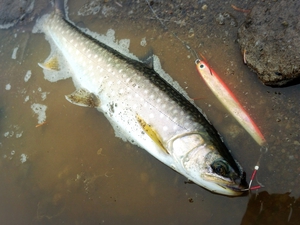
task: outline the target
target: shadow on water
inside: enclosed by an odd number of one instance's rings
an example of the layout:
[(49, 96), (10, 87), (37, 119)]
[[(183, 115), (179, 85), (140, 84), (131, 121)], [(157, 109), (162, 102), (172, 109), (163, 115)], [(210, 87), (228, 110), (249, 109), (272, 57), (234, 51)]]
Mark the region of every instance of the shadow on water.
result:
[[(161, 163), (141, 149), (115, 137), (114, 131), (102, 114), (93, 109), (84, 108), (69, 104), (63, 96), (74, 92), (74, 85), (70, 79), (53, 83), (46, 81), (37, 63), (45, 60), (50, 52), (50, 47), (42, 34), (33, 34), (16, 27), (8, 30), (0, 30), (1, 43), (0, 50), (1, 61), (0, 96), (0, 224), (173, 224), (267, 224), (273, 222), (293, 224), (300, 220), (299, 211), (300, 182), (299, 175), (299, 123), (299, 85), (284, 89), (270, 88), (263, 86), (252, 72), (244, 65), (236, 41), (236, 33), (246, 14), (232, 10), (231, 3), (242, 8), (251, 8), (252, 1), (190, 1), (153, 1), (152, 7), (167, 26), (198, 52), (203, 53), (213, 67), (236, 95), (262, 130), (270, 146), (268, 153), (263, 156), (258, 174), (260, 180), (265, 186), (265, 190), (256, 195), (233, 198), (213, 194), (195, 185), (185, 184), (186, 179)], [(151, 50), (159, 56), (163, 68), (188, 92), (189, 96), (200, 99), (195, 102), (206, 114), (222, 135), (228, 147), (249, 175), (260, 154), (258, 146), (254, 142), (220, 104), (198, 76), (192, 56), (171, 33), (163, 29), (153, 15), (144, 1), (74, 1), (68, 0), (69, 16), (72, 21), (100, 34), (105, 34), (110, 28), (115, 30), (116, 39), (130, 38), (130, 51), (141, 57)], [(31, 107), (34, 103), (46, 106), (47, 123), (37, 128), (38, 119)], [(31, 79), (23, 80), (30, 69)], [(11, 57), (16, 48), (16, 58)], [(292, 190), (291, 194), (282, 194)]]
[(255, 225), (262, 224), (266, 225), (271, 224), (289, 224), (293, 225), (299, 224), (300, 204), (300, 198), (291, 197), (290, 193), (280, 194), (270, 194), (264, 191), (257, 194), (252, 194), (249, 201), (246, 212), (242, 220), (241, 225)]

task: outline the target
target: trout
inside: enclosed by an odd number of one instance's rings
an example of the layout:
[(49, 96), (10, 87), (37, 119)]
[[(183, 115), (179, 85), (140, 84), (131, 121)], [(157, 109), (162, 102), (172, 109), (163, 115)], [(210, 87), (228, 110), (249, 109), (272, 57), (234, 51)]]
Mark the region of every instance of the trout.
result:
[(63, 71), (64, 67), (69, 67), (69, 72), (65, 78), (71, 75), (76, 90), (71, 94), (66, 96), (67, 101), (80, 106), (92, 107), (102, 112), (110, 122), (118, 136), (144, 149), (156, 158), (191, 181), (208, 190), (215, 193), (231, 196), (241, 195), (247, 186), (243, 170), (229, 152), (216, 130), (196, 106), (153, 69), (142, 62), (128, 57), (87, 34), (86, 32), (78, 28), (69, 20), (65, 18), (58, 9), (50, 14), (44, 15), (37, 23), (35, 29), (44, 33), (51, 46), (51, 53), (44, 63), (39, 64), (43, 69), (44, 73), (51, 71), (54, 75)]

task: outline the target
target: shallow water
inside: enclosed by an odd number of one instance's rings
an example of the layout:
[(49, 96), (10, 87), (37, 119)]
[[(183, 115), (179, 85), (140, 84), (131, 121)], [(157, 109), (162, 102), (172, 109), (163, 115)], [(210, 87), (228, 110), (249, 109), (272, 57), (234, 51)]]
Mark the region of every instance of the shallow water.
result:
[[(244, 65), (236, 40), (236, 32), (246, 15), (231, 8), (231, 4), (250, 9), (253, 3), (245, 1), (242, 6), (236, 1), (221, 2), (190, 1), (167, 3), (154, 2), (153, 8), (168, 27), (167, 32), (155, 18), (144, 1), (107, 1), (93, 1), (101, 9), (95, 14), (87, 15), (90, 11), (83, 7), (86, 1), (68, 1), (70, 19), (80, 26), (104, 35), (108, 29), (113, 29), (118, 40), (125, 38), (130, 39), (130, 51), (141, 58), (152, 51), (160, 58), (163, 69), (173, 77), (188, 93), (191, 98), (199, 98), (195, 103), (202, 109), (224, 138), (228, 147), (247, 173), (249, 177), (260, 155), (259, 147), (243, 129), (228, 113), (208, 89), (197, 73), (192, 55), (172, 33), (174, 32), (191, 47), (205, 56), (209, 63), (227, 84), (261, 129), (269, 145), (269, 151), (263, 155), (257, 179), (266, 187), (247, 196), (232, 198), (213, 194), (196, 185), (185, 183), (186, 179), (158, 161), (143, 150), (115, 137), (113, 129), (103, 115), (94, 109), (78, 107), (67, 102), (63, 96), (75, 91), (71, 79), (52, 83), (45, 80), (42, 70), (36, 63), (44, 61), (50, 52), (50, 47), (43, 34), (33, 34), (28, 27), (16, 27), (0, 31), (1, 44), (0, 111), (0, 224), (184, 224), (267, 224), (275, 221), (283, 223), (296, 224), (299, 219), (300, 173), (299, 161), (300, 153), (299, 125), (300, 119), (299, 85), (282, 89), (269, 88), (261, 84), (255, 75)], [(37, 127), (38, 117), (30, 107), (34, 104), (46, 105), (46, 124)], [(219, 13), (229, 12), (231, 16), (222, 26), (215, 21)], [(24, 78), (30, 69), (32, 75), (26, 82)], [(142, 40), (146, 40), (146, 46), (140, 44)], [(12, 55), (16, 48), (16, 60)], [(208, 6), (206, 10), (202, 9), (204, 4)], [(237, 25), (232, 23), (232, 17)]]

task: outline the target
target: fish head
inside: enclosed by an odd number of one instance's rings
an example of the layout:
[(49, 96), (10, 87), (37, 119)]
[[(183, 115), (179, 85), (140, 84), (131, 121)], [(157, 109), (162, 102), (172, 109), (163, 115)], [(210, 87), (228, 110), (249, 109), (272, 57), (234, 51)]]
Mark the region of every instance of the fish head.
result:
[(245, 177), (240, 167), (238, 172), (236, 166), (230, 164), (230, 160), (226, 160), (217, 150), (215, 147), (205, 143), (200, 134), (189, 134), (173, 140), (172, 149), (173, 156), (179, 164), (179, 172), (182, 173), (192, 181), (197, 184), (215, 193), (230, 196), (235, 196), (242, 195), (247, 188), (247, 184), (245, 180)]
[(206, 181), (211, 182), (209, 186), (211, 191), (216, 193), (225, 195), (234, 196), (242, 195), (246, 191), (248, 187), (247, 183), (245, 179), (245, 173), (243, 173), (241, 168), (239, 168), (239, 171), (236, 170), (234, 165), (231, 164), (229, 160), (227, 160), (222, 156), (221, 156), (217, 150), (213, 150), (207, 153), (202, 163), (206, 166), (202, 168), (202, 179)]

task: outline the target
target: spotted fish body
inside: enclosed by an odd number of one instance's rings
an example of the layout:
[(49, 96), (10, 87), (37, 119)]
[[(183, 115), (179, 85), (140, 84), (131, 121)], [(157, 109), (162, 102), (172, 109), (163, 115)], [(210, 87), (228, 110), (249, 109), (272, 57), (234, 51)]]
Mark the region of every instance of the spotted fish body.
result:
[(39, 22), (39, 28), (56, 49), (57, 53), (66, 61), (71, 70), (73, 82), (77, 90), (71, 95), (66, 96), (67, 100), (75, 104), (94, 107), (103, 112), (114, 128), (117, 135), (146, 150), (155, 157), (195, 183), (213, 192), (228, 195), (240, 195), (245, 187), (241, 169), (222, 142), (217, 132), (195, 106), (160, 76), (157, 72), (138, 61), (127, 57), (113, 49), (87, 35), (61, 16), (57, 11), (43, 17)]

